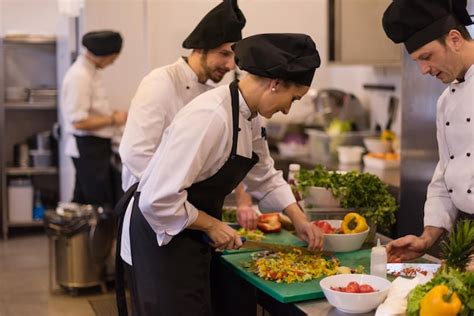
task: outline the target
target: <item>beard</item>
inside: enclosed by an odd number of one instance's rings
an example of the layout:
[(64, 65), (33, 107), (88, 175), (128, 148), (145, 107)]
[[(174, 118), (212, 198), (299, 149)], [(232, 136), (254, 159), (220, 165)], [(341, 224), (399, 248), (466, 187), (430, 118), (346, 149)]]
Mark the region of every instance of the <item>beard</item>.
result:
[(214, 67), (210, 66), (207, 61), (207, 54), (203, 54), (201, 57), (201, 66), (207, 78), (212, 80), (213, 82), (218, 83), (222, 80), (224, 76), (229, 70), (228, 68), (224, 67), (217, 67), (219, 66)]

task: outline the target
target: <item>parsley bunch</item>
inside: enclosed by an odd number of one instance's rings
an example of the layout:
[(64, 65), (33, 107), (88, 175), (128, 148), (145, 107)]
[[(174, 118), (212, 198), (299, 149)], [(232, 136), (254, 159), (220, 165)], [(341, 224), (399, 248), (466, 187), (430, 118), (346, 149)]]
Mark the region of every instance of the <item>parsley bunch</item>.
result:
[(340, 200), (341, 206), (347, 209), (354, 209), (363, 216), (371, 223), (375, 225), (385, 234), (389, 234), (392, 226), (395, 222), (395, 213), (398, 208), (395, 198), (388, 192), (388, 186), (381, 181), (377, 176), (367, 173), (361, 173), (353, 171), (343, 174), (327, 170), (323, 165), (318, 165), (312, 170), (306, 170), (302, 169), (296, 177), (297, 181), (298, 190), (302, 192), (304, 197), (307, 193), (308, 188), (312, 186), (322, 187), (330, 189), (334, 196)]

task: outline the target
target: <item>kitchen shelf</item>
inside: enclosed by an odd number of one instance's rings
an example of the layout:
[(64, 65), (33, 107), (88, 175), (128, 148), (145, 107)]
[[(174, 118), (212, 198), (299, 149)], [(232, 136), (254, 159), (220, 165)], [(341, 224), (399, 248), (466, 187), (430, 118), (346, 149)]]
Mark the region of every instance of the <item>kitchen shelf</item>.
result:
[(56, 42), (56, 37), (52, 36), (46, 36), (24, 35), (19, 35), (17, 36), (7, 36), (3, 38), (4, 43), (9, 44), (17, 44), (48, 45), (55, 44)]
[(31, 103), (26, 101), (24, 102), (6, 102), (4, 107), (8, 110), (56, 110), (57, 106), (56, 102), (50, 102), (52, 101), (44, 102), (35, 102)]
[(44, 221), (42, 220), (30, 220), (32, 221), (20, 222), (9, 222), (8, 225), (10, 227), (40, 227), (44, 225)]
[(54, 175), (58, 174), (58, 168), (56, 167), (9, 167), (7, 168), (6, 169), (6, 174), (11, 176), (32, 175)]

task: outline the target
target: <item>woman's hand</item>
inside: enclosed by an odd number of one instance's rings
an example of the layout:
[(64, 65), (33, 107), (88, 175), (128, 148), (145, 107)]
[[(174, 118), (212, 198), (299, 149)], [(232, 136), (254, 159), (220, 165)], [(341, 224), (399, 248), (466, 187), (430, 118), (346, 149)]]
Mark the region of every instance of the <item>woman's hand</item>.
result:
[(299, 237), (308, 243), (308, 249), (311, 250), (322, 249), (323, 243), (323, 236), (322, 232), (319, 227), (316, 226), (307, 220), (306, 216), (295, 202), (287, 207), (284, 211), (285, 213), (291, 220)]
[(215, 221), (206, 232), (209, 237), (213, 242), (211, 245), (213, 247), (220, 250), (229, 249), (237, 249), (242, 246), (242, 242), (240, 237), (238, 233), (234, 229), (220, 221), (215, 218)]

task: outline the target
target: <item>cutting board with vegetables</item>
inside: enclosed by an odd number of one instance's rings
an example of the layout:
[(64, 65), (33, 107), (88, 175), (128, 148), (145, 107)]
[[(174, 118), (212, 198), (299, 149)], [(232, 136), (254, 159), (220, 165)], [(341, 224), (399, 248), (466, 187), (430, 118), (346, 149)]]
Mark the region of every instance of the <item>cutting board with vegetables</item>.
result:
[[(296, 246), (305, 246), (306, 244), (293, 233), (287, 230), (282, 229), (279, 233), (270, 233), (264, 234), (262, 239), (259, 241), (266, 243), (285, 245)], [(241, 248), (243, 249), (231, 250), (225, 250), (223, 254), (232, 254), (252, 252), (260, 249), (252, 248)]]
[[(324, 295), (319, 283), (322, 278), (317, 279), (305, 282), (293, 283), (289, 284), (263, 280), (243, 267), (243, 264), (251, 260), (251, 253), (247, 252), (245, 253), (236, 253), (222, 256), (223, 262), (232, 268), (236, 273), (256, 287), (277, 300), (283, 303), (287, 303), (322, 298)], [(354, 268), (360, 265), (364, 266), (366, 272), (369, 272), (370, 262), (370, 249), (365, 249), (352, 252), (334, 254), (339, 259), (342, 265)]]

